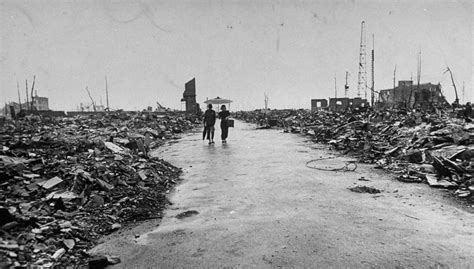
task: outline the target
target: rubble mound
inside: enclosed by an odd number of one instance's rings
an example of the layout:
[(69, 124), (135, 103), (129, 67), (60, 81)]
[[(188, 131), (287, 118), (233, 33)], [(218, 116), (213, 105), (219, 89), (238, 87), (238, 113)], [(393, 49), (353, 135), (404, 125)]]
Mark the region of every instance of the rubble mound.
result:
[(102, 257), (89, 257), (87, 250), (96, 244), (100, 237), (114, 232), (124, 226), (143, 220), (162, 217), (162, 212), (168, 202), (165, 195), (178, 181), (182, 170), (161, 159), (148, 156), (150, 151), (164, 144), (166, 140), (177, 138), (177, 134), (193, 127), (198, 121), (197, 117), (171, 113), (166, 114), (113, 112), (108, 114), (57, 118), (30, 116), (14, 121), (7, 121), (0, 129), (0, 267), (68, 267), (107, 265), (119, 262), (118, 258)]

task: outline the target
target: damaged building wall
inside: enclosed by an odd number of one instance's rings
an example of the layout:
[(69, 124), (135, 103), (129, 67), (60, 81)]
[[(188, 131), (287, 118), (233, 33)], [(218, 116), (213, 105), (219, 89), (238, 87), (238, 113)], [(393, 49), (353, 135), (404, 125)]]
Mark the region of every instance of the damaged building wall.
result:
[(311, 110), (314, 111), (320, 109), (326, 108), (328, 107), (328, 103), (326, 99), (312, 99), (311, 102)]
[(33, 102), (23, 103), (19, 104), (16, 102), (10, 102), (0, 109), (5, 116), (5, 111), (7, 108), (8, 112), (6, 114), (10, 114), (10, 107), (13, 107), (14, 110), (17, 115), (21, 110), (46, 111), (50, 110), (49, 109), (49, 101), (47, 97), (43, 97), (35, 96), (33, 98)]
[(346, 98), (329, 98), (329, 105), (327, 100), (325, 99), (312, 99), (311, 102), (311, 109), (312, 111), (324, 109), (328, 109), (332, 111), (343, 111), (348, 109), (352, 107), (365, 107), (369, 106), (369, 104), (367, 100), (359, 97), (354, 98), (350, 98), (344, 97)]
[(34, 110), (41, 111), (45, 111), (49, 110), (49, 104), (48, 99), (49, 98), (45, 97), (34, 96), (33, 98), (33, 102)]
[(332, 111), (344, 111), (350, 108), (361, 107), (368, 107), (369, 105), (368, 101), (359, 97), (355, 97), (357, 98), (330, 98), (329, 101), (329, 109)]
[(414, 85), (412, 80), (407, 81), (399, 81), (398, 86), (393, 89), (388, 89), (380, 90), (380, 97), (378, 106), (386, 108), (403, 107), (414, 107), (429, 108), (435, 106), (442, 106), (449, 105), (441, 90), (441, 85), (439, 84), (426, 83), (418, 85)]
[(192, 79), (185, 84), (185, 90), (183, 94), (183, 98), (180, 101), (185, 102), (186, 106), (186, 112), (193, 113), (197, 111), (198, 109), (198, 105), (196, 101), (196, 93), (195, 78)]

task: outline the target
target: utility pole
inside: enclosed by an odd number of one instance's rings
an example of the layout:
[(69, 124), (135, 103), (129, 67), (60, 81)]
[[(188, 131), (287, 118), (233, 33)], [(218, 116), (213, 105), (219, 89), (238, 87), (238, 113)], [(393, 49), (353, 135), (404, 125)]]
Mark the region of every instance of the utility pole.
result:
[(109, 104), (108, 89), (107, 76), (105, 76), (105, 80), (106, 92), (106, 97), (107, 109), (105, 110), (109, 111)]
[(419, 51), (418, 59), (418, 63), (417, 78), (417, 88), (418, 88), (420, 83), (421, 77), (421, 59), (422, 61), (421, 56), (421, 48)]
[(348, 97), (348, 88), (349, 90), (348, 81), (348, 77), (349, 73), (350, 72), (346, 71), (345, 84), (345, 97)]
[(366, 50), (365, 29), (365, 21), (361, 21), (361, 33), (360, 52), (359, 63), (358, 84), (358, 89), (357, 96), (360, 97), (361, 93), (362, 90), (365, 94), (365, 98), (367, 98), (367, 80), (366, 59)]
[[(410, 95), (409, 94), (408, 99), (410, 99), (411, 91), (412, 93), (413, 87), (413, 74), (411, 71), (410, 79), (411, 83), (410, 84)], [(405, 92), (403, 89), (403, 97), (404, 103), (404, 107), (407, 108), (409, 107), (409, 100), (407, 100), (405, 96)]]
[(396, 72), (397, 66), (396, 64), (394, 70), (393, 83), (393, 87), (395, 90), (396, 84)]
[[(419, 51), (418, 57), (418, 61), (417, 78), (417, 92), (419, 92), (421, 77), (422, 63), (421, 52), (421, 48)], [(417, 100), (414, 100), (414, 106), (416, 101)], [(410, 97), (411, 99), (411, 96)]]
[(375, 96), (374, 91), (375, 91), (374, 84), (374, 34), (372, 34), (373, 40), (372, 54), (371, 52), (372, 56), (372, 62), (371, 60), (372, 66), (371, 74), (372, 80), (371, 97), (371, 105), (373, 108), (374, 104), (374, 100)]
[(19, 87), (19, 83), (17, 80), (17, 91), (18, 95), (19, 107), (20, 112), (21, 110), (21, 100)]
[(449, 72), (450, 74), (450, 75), (453, 85), (455, 92), (456, 99), (455, 100), (454, 104), (459, 105), (459, 100), (457, 92), (457, 90), (454, 80), (452, 72), (449, 67), (450, 66), (447, 66), (447, 70), (443, 73)]
[[(421, 76), (421, 48), (417, 57), (417, 92), (419, 91), (420, 82)], [(411, 89), (408, 101), (408, 105), (410, 106), (411, 104), (411, 100), (413, 93), (413, 86), (411, 86)], [(413, 104), (414, 107), (416, 101), (416, 99)]]
[(34, 101), (33, 94), (35, 83), (35, 74), (34, 76), (31, 90), (31, 95), (30, 93), (31, 99), (31, 110), (35, 109), (34, 108), (34, 104), (33, 99)]
[(25, 80), (25, 84), (26, 96), (26, 111), (30, 110), (29, 109), (29, 104), (28, 89), (28, 84), (27, 80)]
[(463, 81), (462, 96), (462, 103), (465, 103), (465, 82)]
[(337, 99), (337, 87), (336, 76), (336, 72), (334, 77), (335, 87), (335, 99)]
[(265, 110), (266, 112), (268, 108), (268, 104), (269, 98), (267, 93), (264, 93), (264, 98)]
[(88, 86), (86, 86), (86, 90), (92, 102), (92, 104), (94, 112), (96, 112), (96, 106), (94, 101), (88, 89)]

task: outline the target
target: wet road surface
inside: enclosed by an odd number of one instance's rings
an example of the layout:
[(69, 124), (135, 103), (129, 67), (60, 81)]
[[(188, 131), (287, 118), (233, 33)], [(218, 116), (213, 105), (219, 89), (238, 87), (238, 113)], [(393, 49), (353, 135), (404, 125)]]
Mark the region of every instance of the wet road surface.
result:
[[(220, 144), (220, 129), (216, 128), (216, 145), (209, 145), (202, 140), (200, 130), (186, 135), (176, 143), (164, 147), (156, 154), (184, 170), (182, 182), (170, 196), (172, 203), (159, 227), (147, 232), (139, 227), (121, 236), (117, 235), (95, 248), (92, 252), (119, 255), (123, 261), (116, 267), (123, 268), (303, 268), (469, 268), (474, 266), (474, 216), (448, 203), (442, 196), (442, 191), (433, 189), (421, 184), (408, 184), (395, 181), (392, 176), (370, 166), (359, 164), (355, 172), (333, 172), (310, 169), (304, 164), (311, 159), (332, 157), (336, 158), (313, 164), (322, 167), (341, 167), (348, 159), (294, 134), (286, 134), (279, 130), (255, 130), (255, 126), (236, 121), (236, 128), (231, 128), (227, 144)], [(382, 190), (380, 194), (354, 193), (346, 188), (357, 185), (371, 186)], [(359, 181), (363, 176), (370, 181)], [(140, 236), (133, 236), (138, 231)]]

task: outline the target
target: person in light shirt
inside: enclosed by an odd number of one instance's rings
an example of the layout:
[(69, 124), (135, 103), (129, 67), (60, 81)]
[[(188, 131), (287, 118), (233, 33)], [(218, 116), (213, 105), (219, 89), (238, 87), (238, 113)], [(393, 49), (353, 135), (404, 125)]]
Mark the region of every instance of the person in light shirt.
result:
[(221, 135), (222, 143), (226, 143), (227, 142), (226, 140), (228, 136), (228, 132), (229, 128), (226, 123), (226, 119), (230, 116), (230, 112), (227, 110), (225, 105), (223, 105), (221, 106), (221, 110), (218, 114), (218, 118), (222, 121), (220, 123), (221, 131)]

